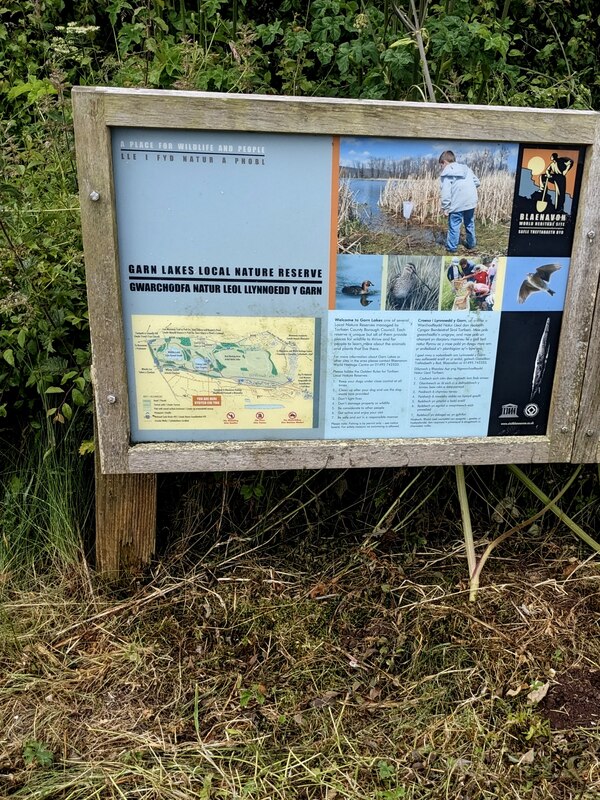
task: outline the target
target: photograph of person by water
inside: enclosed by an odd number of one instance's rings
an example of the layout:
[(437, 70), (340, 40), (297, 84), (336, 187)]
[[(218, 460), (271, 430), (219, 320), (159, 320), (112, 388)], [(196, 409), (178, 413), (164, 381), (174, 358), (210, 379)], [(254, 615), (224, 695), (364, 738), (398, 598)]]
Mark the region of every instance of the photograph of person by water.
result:
[(366, 137), (340, 137), (338, 238), (340, 253), (381, 253), (393, 255), (455, 255), (490, 253), (505, 255), (507, 251), (519, 146), (511, 143)]

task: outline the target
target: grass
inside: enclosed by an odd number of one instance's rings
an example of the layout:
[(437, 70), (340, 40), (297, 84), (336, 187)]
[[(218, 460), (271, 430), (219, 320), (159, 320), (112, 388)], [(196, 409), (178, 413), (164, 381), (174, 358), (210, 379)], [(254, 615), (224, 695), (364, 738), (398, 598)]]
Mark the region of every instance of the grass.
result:
[[(446, 255), (445, 238), (447, 230), (447, 222), (431, 223), (419, 229), (414, 226), (406, 228), (399, 222), (397, 230), (375, 230), (362, 223), (355, 221), (347, 224), (340, 234), (340, 247), (342, 252), (349, 253), (414, 255)], [(505, 255), (508, 245), (509, 223), (485, 224), (476, 222), (477, 245), (476, 252), (480, 254)], [(460, 244), (457, 255), (470, 255), (465, 247)]]
[[(382, 192), (381, 207), (401, 218), (404, 201), (410, 201), (415, 205), (411, 218), (420, 224), (437, 220), (441, 203), (439, 173), (428, 172), (425, 176), (403, 179), (388, 179)], [(481, 185), (478, 191), (477, 215), (483, 224), (496, 224), (508, 221), (511, 215), (515, 175), (504, 171), (489, 171), (481, 177)]]
[(88, 524), (93, 501), (93, 487), (90, 480), (91, 464), (84, 463), (77, 451), (82, 427), (76, 422), (65, 431), (60, 428), (56, 431), (48, 420), (36, 433), (32, 433), (20, 449), (6, 441), (2, 442), (5, 458), (0, 479), (0, 589), (3, 581), (18, 580), (50, 565), (60, 572), (83, 562), (83, 532)]
[[(172, 532), (151, 575), (110, 586), (76, 568), (31, 576), (27, 587), (5, 582), (0, 609), (0, 796), (51, 800), (225, 798), (501, 798), (595, 797), (600, 790), (599, 733), (593, 728), (551, 727), (545, 707), (527, 702), (529, 689), (549, 681), (552, 687), (577, 667), (592, 675), (600, 666), (600, 640), (597, 634), (600, 564), (552, 515), (494, 552), (483, 573), (477, 605), (468, 602), (468, 582), (452, 470), (437, 469), (229, 475), (162, 479), (162, 503), (176, 490), (181, 504), (167, 526)], [(525, 519), (537, 505), (531, 494), (504, 469), (466, 470), (477, 550), (482, 552), (488, 539), (514, 519)], [(593, 534), (598, 508), (597, 476), (587, 469), (562, 506)], [(563, 476), (546, 468), (547, 492), (555, 494)], [(422, 486), (441, 482), (431, 501), (421, 505)], [(262, 485), (259, 499), (241, 488)], [(592, 697), (589, 706), (600, 711), (600, 698)]]

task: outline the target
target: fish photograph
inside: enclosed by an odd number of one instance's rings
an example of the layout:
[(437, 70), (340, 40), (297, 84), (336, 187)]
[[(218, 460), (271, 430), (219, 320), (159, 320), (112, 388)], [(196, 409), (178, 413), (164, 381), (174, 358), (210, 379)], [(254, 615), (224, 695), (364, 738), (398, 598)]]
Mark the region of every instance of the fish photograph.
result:
[(525, 435), (545, 435), (552, 394), (552, 390), (563, 312), (531, 313), (513, 311), (501, 313), (490, 413), (488, 436)]

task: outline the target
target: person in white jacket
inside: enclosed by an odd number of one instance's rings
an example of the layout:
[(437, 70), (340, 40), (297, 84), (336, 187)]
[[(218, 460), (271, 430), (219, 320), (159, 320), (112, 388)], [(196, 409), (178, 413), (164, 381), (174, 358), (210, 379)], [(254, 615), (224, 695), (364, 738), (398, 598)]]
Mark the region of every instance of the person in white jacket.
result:
[(448, 253), (455, 253), (459, 244), (461, 227), (464, 223), (466, 235), (465, 247), (469, 250), (476, 248), (475, 221), (475, 208), (478, 200), (477, 189), (481, 182), (467, 165), (456, 162), (454, 153), (447, 149), (439, 156), (441, 191), (441, 202), (442, 210), (448, 219), (448, 231), (446, 239), (446, 249)]

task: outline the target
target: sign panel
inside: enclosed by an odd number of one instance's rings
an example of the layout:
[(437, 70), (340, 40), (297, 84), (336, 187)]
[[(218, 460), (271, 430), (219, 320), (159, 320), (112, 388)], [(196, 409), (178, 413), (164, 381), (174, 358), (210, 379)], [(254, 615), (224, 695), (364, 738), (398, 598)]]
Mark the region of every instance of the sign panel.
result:
[(133, 442), (519, 436), (546, 434), (584, 159), (584, 148), (569, 142), (533, 145), (508, 142), (286, 134), (114, 127), (111, 131), (120, 273)]
[(598, 113), (379, 101), (271, 97), (103, 88), (74, 88), (73, 105), (92, 341), (96, 410), (102, 470), (107, 473), (567, 461), (575, 451), (594, 458), (597, 440), (594, 405), (583, 374), (596, 374), (595, 347), (590, 340), (600, 274), (593, 232), (600, 230), (600, 202), (594, 188), (600, 180), (600, 118)]

